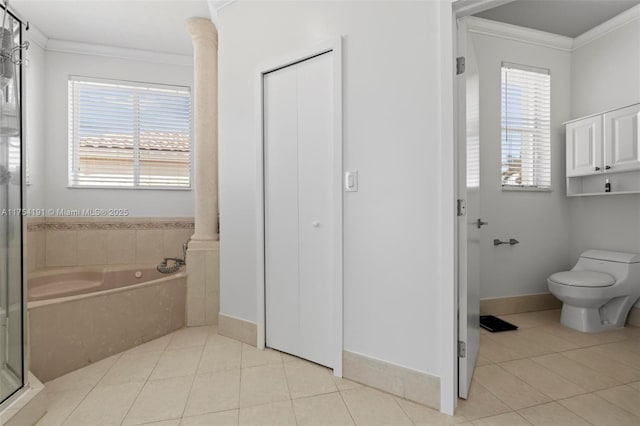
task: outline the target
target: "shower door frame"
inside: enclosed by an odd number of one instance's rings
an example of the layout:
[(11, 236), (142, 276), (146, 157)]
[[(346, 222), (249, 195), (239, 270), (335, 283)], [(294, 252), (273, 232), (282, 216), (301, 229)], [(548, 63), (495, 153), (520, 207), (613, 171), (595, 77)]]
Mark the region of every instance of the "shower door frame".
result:
[[(19, 80), (18, 93), (15, 94), (19, 96), (19, 109), (17, 112), (20, 118), (19, 124), (20, 156), (20, 204), (18, 208), (20, 220), (20, 277), (21, 311), (20, 320), (21, 356), (22, 360), (19, 381), (20, 379), (21, 385), (3, 400), (0, 400), (0, 413), (20, 397), (29, 386), (27, 362), (27, 345), (25, 328), (27, 323), (27, 289), (25, 285), (24, 279), (26, 275), (25, 250), (25, 246), (24, 241), (26, 233), (26, 222), (23, 214), (26, 197), (26, 162), (25, 125), (24, 102), (26, 91), (26, 86), (23, 65), (24, 53), (23, 49), (19, 49)], [(10, 9), (1, 4), (0, 14), (6, 8), (7, 13), (18, 23), (20, 43), (24, 43), (24, 31), (28, 29), (28, 24)]]

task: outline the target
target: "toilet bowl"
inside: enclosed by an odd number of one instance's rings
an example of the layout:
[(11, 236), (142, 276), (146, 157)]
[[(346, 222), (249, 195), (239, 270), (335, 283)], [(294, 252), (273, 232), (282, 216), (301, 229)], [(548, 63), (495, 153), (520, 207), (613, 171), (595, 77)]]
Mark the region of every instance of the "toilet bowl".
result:
[(595, 332), (624, 327), (628, 313), (632, 307), (640, 297), (640, 254), (593, 250), (583, 252), (573, 270), (556, 273), (550, 276), (547, 281), (550, 292), (563, 303), (561, 317), (561, 325), (585, 332)]

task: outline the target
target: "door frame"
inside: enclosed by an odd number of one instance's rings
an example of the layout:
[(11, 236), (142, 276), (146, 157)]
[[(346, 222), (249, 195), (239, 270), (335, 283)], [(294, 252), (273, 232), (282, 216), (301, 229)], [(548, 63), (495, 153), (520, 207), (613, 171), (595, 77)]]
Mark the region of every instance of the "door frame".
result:
[(333, 267), (331, 272), (332, 280), (332, 322), (331, 326), (333, 338), (332, 350), (334, 376), (342, 377), (343, 326), (343, 162), (342, 105), (342, 37), (337, 37), (320, 43), (314, 46), (298, 50), (271, 60), (258, 67), (256, 74), (256, 101), (257, 144), (256, 172), (258, 193), (257, 194), (257, 213), (256, 222), (257, 232), (256, 251), (257, 261), (257, 346), (260, 350), (266, 347), (266, 314), (265, 295), (266, 291), (265, 268), (265, 225), (264, 174), (264, 75), (329, 52), (333, 52), (333, 115), (334, 131), (332, 143), (332, 188), (333, 208), (332, 217), (334, 225), (332, 240), (332, 259)]

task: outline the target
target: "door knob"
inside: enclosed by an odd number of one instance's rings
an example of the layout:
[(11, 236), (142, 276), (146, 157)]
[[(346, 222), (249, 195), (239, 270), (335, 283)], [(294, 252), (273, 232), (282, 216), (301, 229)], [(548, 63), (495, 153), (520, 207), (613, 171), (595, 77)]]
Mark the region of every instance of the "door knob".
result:
[(595, 171), (599, 171), (601, 168), (597, 166), (595, 167)]
[(488, 225), (488, 222), (485, 222), (480, 219), (482, 218), (478, 218), (476, 222), (477, 226), (477, 228), (481, 228), (484, 225)]
[(318, 221), (313, 221), (312, 224), (314, 228), (316, 228), (320, 227), (320, 222)]

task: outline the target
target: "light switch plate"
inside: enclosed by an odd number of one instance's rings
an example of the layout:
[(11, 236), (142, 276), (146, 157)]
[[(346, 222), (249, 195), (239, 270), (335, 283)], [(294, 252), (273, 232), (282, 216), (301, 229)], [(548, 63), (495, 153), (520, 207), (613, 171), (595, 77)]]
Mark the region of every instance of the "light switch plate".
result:
[(358, 173), (357, 169), (352, 171), (347, 171), (345, 174), (345, 191), (348, 192), (357, 192), (358, 190)]

